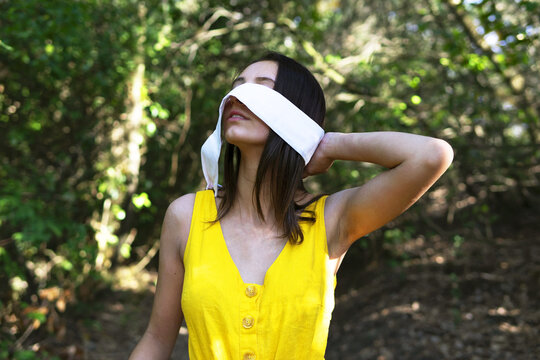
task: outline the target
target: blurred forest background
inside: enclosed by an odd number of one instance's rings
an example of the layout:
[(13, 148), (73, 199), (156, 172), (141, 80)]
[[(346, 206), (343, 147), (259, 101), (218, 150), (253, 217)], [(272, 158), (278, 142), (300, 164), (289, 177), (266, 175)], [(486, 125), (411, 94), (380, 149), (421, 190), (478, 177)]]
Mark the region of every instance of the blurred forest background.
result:
[[(241, 67), (268, 49), (282, 52), (300, 61), (313, 71), (325, 90), (328, 106), (326, 131), (404, 131), (444, 138), (455, 148), (455, 159), (451, 168), (422, 200), (398, 220), (358, 241), (350, 251), (339, 275), (336, 307), (327, 350), (327, 359), (540, 359), (540, 216), (540, 121), (540, 7), (538, 1), (516, 0), (374, 0), (262, 1), (130, 0), (0, 0), (0, 359), (125, 359), (146, 327), (154, 286), (161, 221), (168, 204), (178, 196), (204, 187), (199, 155), (200, 147), (215, 125), (218, 104)], [(360, 184), (382, 170), (373, 165), (337, 162), (328, 173), (307, 180), (308, 188), (315, 192), (330, 192)], [(185, 331), (183, 327), (173, 358), (185, 359)]]

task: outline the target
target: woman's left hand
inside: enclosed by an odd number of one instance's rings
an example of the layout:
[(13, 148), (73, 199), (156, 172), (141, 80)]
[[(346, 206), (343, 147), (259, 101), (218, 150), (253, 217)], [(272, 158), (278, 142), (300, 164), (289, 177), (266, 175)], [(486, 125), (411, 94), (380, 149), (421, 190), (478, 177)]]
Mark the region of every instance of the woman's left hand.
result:
[(326, 133), (320, 142), (315, 152), (307, 165), (304, 169), (303, 178), (314, 175), (324, 173), (333, 165), (334, 159), (328, 156), (327, 153), (328, 148), (331, 141), (332, 133)]

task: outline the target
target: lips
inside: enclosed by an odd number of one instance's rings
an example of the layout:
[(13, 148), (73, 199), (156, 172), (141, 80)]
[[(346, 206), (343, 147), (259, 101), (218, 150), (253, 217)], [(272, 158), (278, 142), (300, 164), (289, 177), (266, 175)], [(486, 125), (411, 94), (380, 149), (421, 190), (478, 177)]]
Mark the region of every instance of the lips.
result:
[(227, 117), (227, 120), (249, 120), (249, 118), (242, 112), (238, 110), (234, 109), (230, 111)]

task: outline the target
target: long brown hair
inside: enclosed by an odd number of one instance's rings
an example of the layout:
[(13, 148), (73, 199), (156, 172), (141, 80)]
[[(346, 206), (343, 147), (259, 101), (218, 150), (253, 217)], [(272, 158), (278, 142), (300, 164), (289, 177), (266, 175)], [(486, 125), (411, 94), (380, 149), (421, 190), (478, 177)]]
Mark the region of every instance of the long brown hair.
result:
[[(313, 213), (302, 217), (302, 213), (308, 205), (317, 200), (319, 196), (306, 203), (299, 204), (294, 201), (294, 196), (298, 190), (307, 193), (303, 185), (302, 176), (305, 165), (303, 158), (271, 129), (261, 157), (257, 171), (253, 194), (259, 217), (265, 221), (260, 201), (260, 194), (266, 178), (270, 179), (269, 184), (270, 199), (277, 224), (282, 224), (282, 237), (286, 237), (294, 244), (300, 244), (303, 240), (303, 234), (299, 225), (299, 221), (315, 221)], [(274, 90), (279, 92), (321, 126), (323, 126), (326, 109), (324, 94), (318, 82), (308, 69), (294, 60), (284, 55), (274, 52), (270, 52), (249, 64), (261, 61), (275, 61), (278, 65), (278, 70)], [(236, 190), (241, 154), (239, 148), (234, 145), (227, 143), (225, 152), (224, 179), (222, 198), (218, 211), (217, 221), (223, 218), (230, 210), (236, 198)]]

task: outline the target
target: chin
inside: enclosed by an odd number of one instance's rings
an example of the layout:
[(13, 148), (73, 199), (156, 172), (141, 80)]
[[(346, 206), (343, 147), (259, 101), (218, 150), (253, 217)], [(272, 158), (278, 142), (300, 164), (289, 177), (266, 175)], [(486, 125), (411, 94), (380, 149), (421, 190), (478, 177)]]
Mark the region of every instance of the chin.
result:
[(252, 139), (235, 139), (237, 138), (227, 139), (228, 138), (224, 139), (229, 143), (238, 147), (241, 148), (248, 146), (252, 147), (253, 146), (259, 146), (263, 147), (266, 143), (266, 141), (255, 141)]
[(227, 129), (224, 134), (224, 139), (229, 143), (240, 147), (242, 145), (265, 145), (268, 137), (268, 133), (262, 134), (254, 134), (251, 132), (247, 133), (243, 131), (235, 131), (238, 129)]
[(224, 137), (227, 142), (240, 148), (257, 146), (263, 147), (266, 143), (266, 138), (262, 139), (247, 138), (235, 137)]

